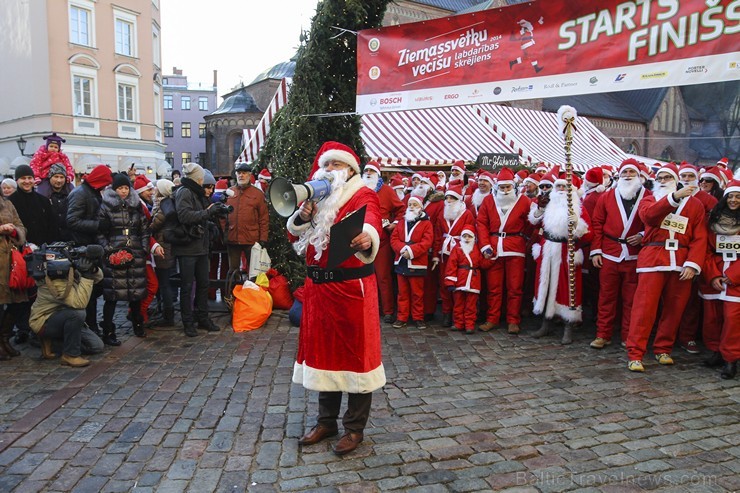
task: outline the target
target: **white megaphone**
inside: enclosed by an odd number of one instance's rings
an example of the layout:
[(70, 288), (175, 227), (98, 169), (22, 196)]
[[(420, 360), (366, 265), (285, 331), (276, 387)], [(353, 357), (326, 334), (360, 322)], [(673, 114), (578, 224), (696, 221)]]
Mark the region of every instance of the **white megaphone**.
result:
[(317, 202), (327, 197), (331, 191), (331, 182), (327, 179), (312, 180), (302, 184), (294, 184), (282, 177), (276, 177), (271, 182), (268, 188), (267, 196), (271, 205), (279, 215), (286, 218), (291, 216), (296, 210), (300, 204), (306, 200), (310, 200)]

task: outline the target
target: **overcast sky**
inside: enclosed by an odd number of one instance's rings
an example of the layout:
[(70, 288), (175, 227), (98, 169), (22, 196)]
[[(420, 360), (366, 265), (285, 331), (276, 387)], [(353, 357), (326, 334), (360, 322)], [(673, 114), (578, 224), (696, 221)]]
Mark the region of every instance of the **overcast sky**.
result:
[(212, 84), (213, 70), (218, 70), (218, 95), (222, 96), (241, 81), (248, 85), (258, 75), (266, 69), (291, 58), (299, 45), (299, 37), (302, 30), (308, 30), (318, 1), (311, 0), (161, 0), (163, 75), (172, 74), (173, 66), (184, 71), (189, 83)]

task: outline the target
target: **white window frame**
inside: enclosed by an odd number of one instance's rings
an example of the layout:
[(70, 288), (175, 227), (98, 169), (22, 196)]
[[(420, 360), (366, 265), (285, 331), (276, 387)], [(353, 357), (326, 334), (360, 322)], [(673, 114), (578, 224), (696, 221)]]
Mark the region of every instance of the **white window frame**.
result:
[[(163, 99), (163, 109), (166, 110), (173, 110), (174, 102), (174, 98), (172, 94), (164, 94)], [(166, 101), (169, 101), (170, 105), (168, 108), (166, 105)]]
[(153, 63), (157, 68), (161, 68), (161, 33), (160, 29), (156, 24), (152, 24), (152, 41)]
[[(198, 103), (198, 107), (199, 111), (208, 111), (209, 101), (208, 102), (208, 97), (204, 96), (199, 96)], [(205, 109), (202, 104), (202, 103), (205, 103)]]
[[(181, 96), (180, 101), (180, 109), (183, 110), (187, 111), (191, 110), (192, 104), (192, 100), (190, 96)], [(184, 107), (184, 105), (187, 100), (187, 108)]]
[[(94, 117), (94, 101), (93, 96), (95, 81), (95, 79), (85, 76), (75, 74), (72, 76), (73, 84), (73, 116), (78, 117), (90, 118)], [(85, 107), (89, 107), (89, 112), (85, 112)], [(87, 83), (87, 91), (85, 91), (85, 83)]]
[[(69, 42), (76, 45), (85, 46), (93, 48), (96, 47), (95, 24), (95, 3), (90, 0), (69, 0), (67, 10), (69, 22)], [(71, 13), (73, 8), (86, 11), (88, 14), (88, 44), (73, 41), (73, 26)]]
[[(97, 70), (91, 67), (85, 67), (77, 65), (70, 65), (71, 96), (72, 106), (72, 110), (71, 112), (75, 118), (98, 118), (98, 93)], [(75, 112), (75, 77), (87, 78), (91, 80), (90, 96), (91, 98), (91, 115), (77, 115)]]
[[(117, 55), (126, 56), (134, 58), (138, 58), (138, 50), (137, 41), (138, 37), (137, 26), (137, 19), (135, 15), (119, 10), (113, 9), (114, 17), (114, 23), (113, 27), (114, 39), (114, 50)], [(126, 53), (119, 51), (118, 44), (118, 33), (117, 26), (119, 21), (131, 25), (130, 42), (130, 53)]]
[[(140, 113), (139, 104), (140, 100), (139, 93), (139, 80), (137, 77), (119, 73), (116, 73), (116, 115), (118, 120), (122, 122), (133, 123), (138, 123), (140, 120)], [(119, 85), (132, 86), (132, 95), (133, 99), (132, 104), (132, 120), (126, 120), (121, 118), (120, 110), (121, 108), (121, 102), (119, 96)]]

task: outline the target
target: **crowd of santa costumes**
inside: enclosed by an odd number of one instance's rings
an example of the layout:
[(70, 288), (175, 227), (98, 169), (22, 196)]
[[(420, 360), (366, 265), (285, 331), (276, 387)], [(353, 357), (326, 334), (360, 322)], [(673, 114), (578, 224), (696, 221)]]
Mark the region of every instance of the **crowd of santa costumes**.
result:
[[(719, 368), (722, 379), (735, 378), (740, 353), (740, 181), (733, 179), (726, 157), (704, 170), (687, 163), (668, 163), (651, 168), (631, 157), (617, 166), (592, 167), (583, 176), (573, 172), (569, 189), (566, 173), (557, 166), (540, 165), (533, 171), (502, 168), (495, 172), (480, 170), (468, 175), (463, 161), (456, 161), (448, 172), (418, 172), (407, 178), (396, 172), (385, 184), (379, 163), (369, 162), (362, 175), (367, 186), (378, 193), (383, 221), (383, 235), (375, 266), (384, 321), (399, 330), (413, 326), (424, 330), (434, 318), (440, 301), (443, 327), (469, 334), (492, 331), (500, 325), (509, 335), (519, 334), (522, 314), (541, 315), (542, 325), (530, 336), (543, 339), (558, 330), (561, 345), (572, 344), (574, 330), (594, 325), (583, 321), (583, 304), (590, 306), (596, 330), (590, 346), (597, 350), (615, 343), (627, 350), (629, 371), (641, 372), (651, 333), (656, 332), (651, 349), (659, 365), (672, 365), (674, 347), (697, 355), (700, 340), (712, 354), (704, 363), (709, 368)], [(569, 255), (569, 233), (575, 252)]]

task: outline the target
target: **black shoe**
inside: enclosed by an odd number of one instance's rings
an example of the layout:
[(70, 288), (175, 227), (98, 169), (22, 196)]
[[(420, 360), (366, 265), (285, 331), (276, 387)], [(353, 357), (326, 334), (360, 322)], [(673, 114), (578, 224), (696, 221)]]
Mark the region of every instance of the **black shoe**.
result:
[(424, 317), (424, 321), (429, 322), (433, 322), (434, 320), (434, 314), (426, 314)]
[(146, 333), (145, 331), (143, 322), (139, 321), (133, 323), (133, 331), (135, 336), (137, 337), (144, 338), (146, 337)]
[(184, 326), (184, 332), (186, 336), (191, 337), (197, 337), (198, 333), (195, 326), (193, 325), (187, 324), (185, 325)]
[(443, 327), (451, 327), (453, 322), (452, 319), (452, 314), (450, 313), (445, 313), (443, 316), (443, 321), (442, 323)]
[(17, 331), (13, 341), (16, 344), (23, 344), (27, 342), (28, 340), (28, 333), (23, 331)]
[(105, 345), (112, 346), (116, 347), (121, 345), (121, 341), (118, 340), (114, 332), (111, 334), (104, 334), (102, 338), (103, 341)]
[(219, 332), (220, 328), (211, 321), (209, 318), (205, 320), (198, 323), (198, 329), (203, 330), (205, 330), (209, 332)]
[(393, 318), (392, 314), (388, 314), (384, 316), (383, 321), (385, 323), (391, 323), (393, 322)]
[(718, 352), (713, 352), (711, 356), (703, 362), (704, 366), (711, 368), (717, 368), (724, 365), (725, 363), (720, 353)]
[(723, 368), (720, 375), (721, 379), (732, 379), (736, 376), (737, 370), (737, 361), (733, 362), (727, 362)]

